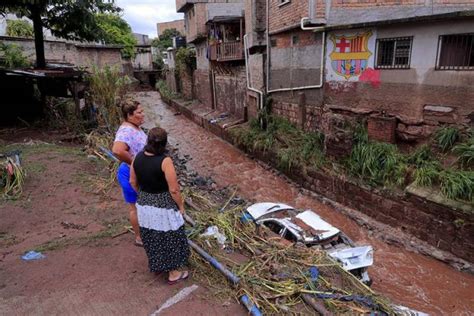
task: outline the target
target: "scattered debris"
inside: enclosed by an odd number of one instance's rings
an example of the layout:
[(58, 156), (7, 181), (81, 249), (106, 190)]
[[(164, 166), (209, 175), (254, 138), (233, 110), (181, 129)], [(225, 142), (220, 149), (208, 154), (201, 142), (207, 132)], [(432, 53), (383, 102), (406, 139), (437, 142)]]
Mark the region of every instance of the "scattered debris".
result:
[(204, 237), (214, 237), (217, 241), (223, 248), (225, 247), (225, 243), (227, 239), (226, 236), (219, 232), (219, 230), (217, 226), (209, 226), (204, 233), (199, 236)]
[(44, 256), (41, 252), (32, 251), (30, 251), (26, 253), (20, 257), (25, 261), (39, 260), (45, 258), (45, 254)]
[(193, 285), (182, 289), (182, 290), (172, 297), (167, 300), (157, 311), (153, 312), (150, 316), (154, 316), (158, 315), (163, 311), (168, 308), (183, 300), (184, 299), (197, 289), (198, 287), (197, 285), (193, 284)]

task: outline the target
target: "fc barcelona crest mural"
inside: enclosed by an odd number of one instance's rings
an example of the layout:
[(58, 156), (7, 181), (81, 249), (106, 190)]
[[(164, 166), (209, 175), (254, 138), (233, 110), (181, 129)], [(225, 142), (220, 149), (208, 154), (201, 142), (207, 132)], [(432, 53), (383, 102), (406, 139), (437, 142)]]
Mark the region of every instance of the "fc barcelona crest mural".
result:
[(374, 44), (371, 40), (372, 34), (371, 30), (348, 35), (344, 34), (339, 35), (331, 34), (329, 38), (332, 44), (328, 51), (330, 62), (330, 66), (335, 78), (339, 77), (339, 80), (348, 80), (352, 81), (357, 80), (360, 75), (373, 63), (371, 56), (373, 56), (373, 50)]

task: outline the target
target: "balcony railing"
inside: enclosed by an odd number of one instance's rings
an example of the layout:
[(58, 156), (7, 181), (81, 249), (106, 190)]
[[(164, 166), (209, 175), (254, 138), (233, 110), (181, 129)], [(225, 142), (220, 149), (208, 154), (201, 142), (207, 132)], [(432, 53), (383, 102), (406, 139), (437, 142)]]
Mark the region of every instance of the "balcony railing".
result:
[(244, 55), (243, 44), (241, 41), (234, 41), (230, 42), (226, 42), (210, 44), (210, 61), (229, 61), (240, 60), (244, 59)]

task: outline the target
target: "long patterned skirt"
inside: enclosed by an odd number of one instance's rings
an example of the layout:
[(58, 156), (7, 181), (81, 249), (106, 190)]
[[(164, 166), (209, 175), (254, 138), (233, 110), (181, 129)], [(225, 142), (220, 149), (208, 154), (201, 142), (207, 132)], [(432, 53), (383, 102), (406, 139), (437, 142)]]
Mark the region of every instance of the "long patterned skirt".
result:
[(154, 194), (140, 191), (136, 205), (141, 237), (143, 242), (144, 248), (148, 257), (149, 266), (150, 272), (168, 272), (172, 270), (176, 270), (187, 264), (190, 253), (184, 228), (184, 220), (169, 192), (158, 193)]

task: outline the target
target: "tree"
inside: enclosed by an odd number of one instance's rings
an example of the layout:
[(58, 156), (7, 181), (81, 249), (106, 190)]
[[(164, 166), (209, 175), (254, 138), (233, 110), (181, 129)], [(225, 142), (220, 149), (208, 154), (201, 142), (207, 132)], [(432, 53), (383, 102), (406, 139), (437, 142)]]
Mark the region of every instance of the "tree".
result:
[(132, 58), (135, 54), (135, 45), (138, 43), (133, 35), (132, 30), (128, 23), (117, 14), (98, 14), (97, 18), (98, 20), (98, 24), (101, 29), (103, 33), (103, 41), (107, 44), (116, 44), (123, 45), (122, 54), (123, 58)]
[(151, 45), (158, 48), (161, 52), (166, 51), (169, 46), (170, 48), (173, 44), (172, 41), (173, 37), (183, 36), (179, 31), (174, 28), (170, 29), (166, 29), (159, 37), (152, 40)]
[(29, 22), (25, 20), (7, 20), (7, 24), (6, 31), (7, 36), (20, 37), (33, 37), (34, 35), (33, 27), (30, 22)]
[(101, 13), (116, 13), (122, 10), (114, 5), (114, 0), (8, 0), (0, 0), (0, 14), (4, 14), (9, 12), (14, 13), (20, 17), (27, 17), (33, 21), (36, 56), (36, 67), (41, 68), (46, 67), (44, 48), (43, 27), (50, 29), (53, 35), (61, 38), (75, 40), (96, 41), (104, 37), (103, 30), (98, 26), (97, 16)]

